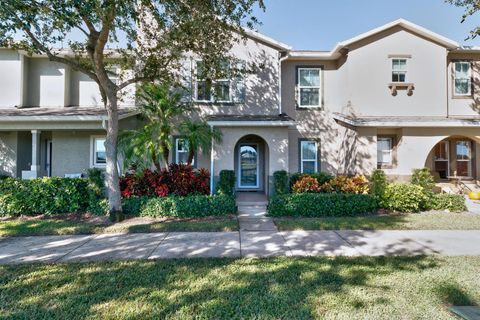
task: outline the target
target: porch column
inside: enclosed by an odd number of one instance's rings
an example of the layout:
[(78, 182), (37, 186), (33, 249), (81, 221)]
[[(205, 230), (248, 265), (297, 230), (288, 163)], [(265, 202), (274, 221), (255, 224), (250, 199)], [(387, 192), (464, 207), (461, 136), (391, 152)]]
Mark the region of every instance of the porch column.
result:
[(37, 173), (37, 177), (40, 170), (40, 135), (41, 131), (37, 130), (31, 130), (32, 136), (32, 154), (31, 171)]
[(31, 130), (32, 138), (32, 150), (31, 163), (30, 170), (22, 170), (22, 179), (33, 179), (42, 176), (41, 172), (40, 163), (40, 135), (41, 131), (39, 130)]

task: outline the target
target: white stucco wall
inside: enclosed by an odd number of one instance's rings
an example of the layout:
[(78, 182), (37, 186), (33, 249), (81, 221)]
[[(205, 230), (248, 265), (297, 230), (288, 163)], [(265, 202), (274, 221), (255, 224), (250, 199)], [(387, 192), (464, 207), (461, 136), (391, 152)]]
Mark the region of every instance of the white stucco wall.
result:
[(17, 158), (17, 132), (0, 132), (0, 175), (7, 175), (11, 176), (16, 177), (17, 173), (17, 166), (16, 162)]
[(65, 85), (66, 87), (66, 71), (64, 65), (57, 63), (51, 62), (46, 58), (33, 58), (29, 60), (28, 85), (28, 100), (26, 104), (30, 106), (53, 107), (61, 107), (65, 106), (66, 96)]
[(0, 108), (20, 106), (22, 101), (22, 65), (21, 56), (16, 52), (12, 50), (0, 49), (0, 74), (2, 75), (0, 78)]

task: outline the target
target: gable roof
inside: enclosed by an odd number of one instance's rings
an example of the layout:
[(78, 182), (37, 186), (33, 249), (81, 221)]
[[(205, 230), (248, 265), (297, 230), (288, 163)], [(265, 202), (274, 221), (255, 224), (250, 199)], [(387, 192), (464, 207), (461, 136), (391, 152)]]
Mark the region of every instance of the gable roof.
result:
[(319, 51), (291, 51), (288, 58), (295, 59), (326, 59), (333, 60), (337, 59), (342, 55), (342, 51), (348, 48), (352, 44), (370, 37), (385, 31), (394, 27), (400, 27), (411, 32), (437, 43), (448, 49), (456, 49), (460, 47), (458, 43), (454, 41), (404, 19), (399, 19), (361, 34), (352, 38), (338, 43), (333, 50), (329, 52)]
[(288, 45), (269, 37), (253, 30), (246, 28), (242, 30), (245, 32), (246, 36), (252, 38), (250, 39), (256, 40), (260, 42), (262, 42), (272, 47), (281, 51), (287, 51), (292, 50), (292, 47)]

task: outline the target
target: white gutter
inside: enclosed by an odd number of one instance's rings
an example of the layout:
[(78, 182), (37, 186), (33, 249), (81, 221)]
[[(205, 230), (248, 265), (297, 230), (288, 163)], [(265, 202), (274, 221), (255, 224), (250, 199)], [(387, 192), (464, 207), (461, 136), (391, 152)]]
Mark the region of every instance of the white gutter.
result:
[(212, 126), (214, 125), (217, 126), (244, 127), (243, 126), (255, 127), (259, 126), (266, 127), (264, 126), (281, 127), (294, 126), (296, 122), (292, 121), (208, 121), (207, 123)]
[[(210, 194), (213, 195), (214, 191), (214, 140), (212, 136), (211, 145), (210, 164)], [(214, 128), (213, 124), (210, 124), (210, 125), (212, 132)]]

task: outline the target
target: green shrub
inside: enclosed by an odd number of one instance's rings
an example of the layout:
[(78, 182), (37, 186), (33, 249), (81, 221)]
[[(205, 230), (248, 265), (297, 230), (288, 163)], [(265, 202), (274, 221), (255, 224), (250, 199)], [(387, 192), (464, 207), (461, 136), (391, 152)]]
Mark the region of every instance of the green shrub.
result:
[(465, 202), (465, 198), (461, 195), (441, 193), (442, 194), (433, 194), (427, 198), (426, 203), (426, 207), (423, 209), (430, 210), (434, 210), (443, 211), (445, 210), (451, 212), (463, 212), (467, 210)]
[(217, 193), (223, 195), (227, 195), (232, 196), (234, 195), (235, 185), (235, 172), (232, 170), (224, 170), (220, 171), (219, 181), (217, 187)]
[(192, 195), (183, 197), (174, 196), (150, 198), (146, 197), (131, 197), (123, 199), (123, 209), (125, 214), (152, 217), (172, 217), (187, 218), (211, 216), (219, 216), (236, 213), (236, 207), (235, 200), (232, 196), (224, 195), (216, 195), (212, 196), (200, 195)]
[(104, 172), (98, 168), (94, 168), (87, 171), (88, 191), (88, 205), (86, 211), (93, 214), (98, 215), (104, 215), (108, 214), (109, 210), (108, 203), (105, 197), (105, 181)]
[(279, 195), (273, 197), (269, 200), (268, 209), (268, 216), (275, 216), (308, 217), (337, 216), (351, 216), (369, 213), (376, 211), (377, 207), (377, 202), (374, 197), (368, 194), (344, 194), (332, 193), (328, 194), (324, 193), (302, 193), (298, 194)]
[(302, 178), (306, 176), (309, 176), (317, 180), (320, 185), (324, 184), (328, 182), (334, 178), (333, 176), (327, 173), (323, 172), (318, 172), (320, 173), (305, 174), (307, 173), (295, 173), (290, 176), (290, 188), (292, 188), (295, 183)]
[(89, 199), (89, 190), (87, 180), (78, 178), (74, 179), (66, 178), (58, 178), (43, 178), (28, 180), (21, 180), (11, 178), (0, 180), (0, 216), (11, 216), (26, 215), (71, 213), (85, 211), (88, 205)]
[(372, 172), (372, 174), (370, 180), (370, 193), (379, 201), (381, 201), (384, 197), (387, 184), (386, 176), (383, 170), (377, 169)]
[(418, 212), (422, 210), (427, 197), (424, 192), (422, 187), (418, 185), (410, 184), (402, 184), (394, 183), (390, 184), (386, 187), (384, 196), (381, 202), (381, 207), (388, 210), (392, 211), (401, 212)]
[(288, 174), (286, 171), (282, 170), (283, 171), (276, 171), (273, 173), (275, 194), (287, 194), (288, 192)]
[(429, 169), (427, 168), (423, 168), (421, 169), (414, 169), (413, 172), (411, 179), (411, 183), (419, 186), (423, 189), (425, 193), (431, 193), (435, 184), (434, 178)]

